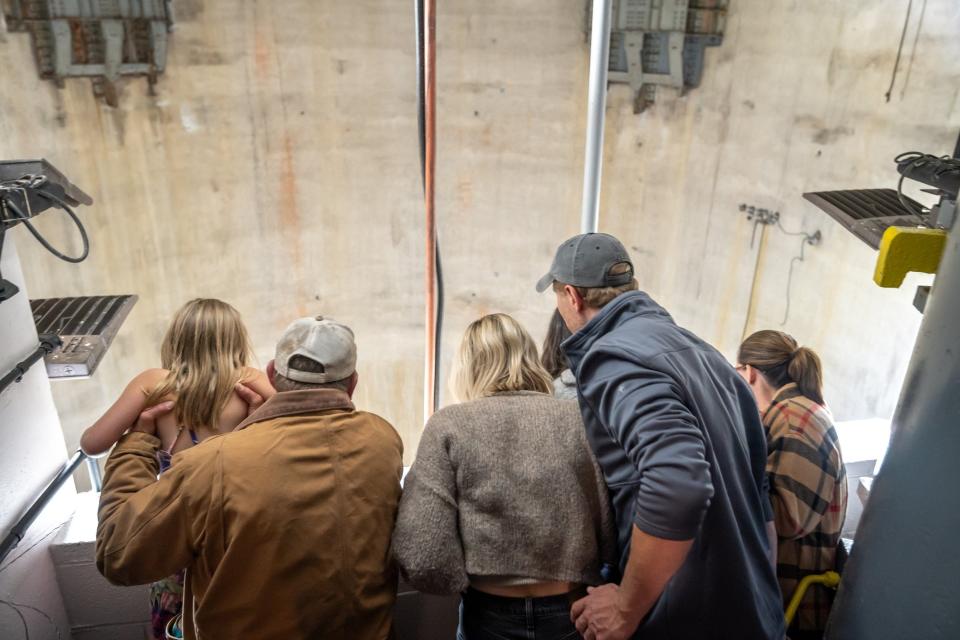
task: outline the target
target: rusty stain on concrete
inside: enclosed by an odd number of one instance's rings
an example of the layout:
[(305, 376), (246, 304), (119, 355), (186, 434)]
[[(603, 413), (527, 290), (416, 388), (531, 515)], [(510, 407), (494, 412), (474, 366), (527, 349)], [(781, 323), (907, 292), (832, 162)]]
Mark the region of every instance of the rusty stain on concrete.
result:
[(259, 29), (255, 32), (254, 53), (254, 60), (258, 79), (263, 80), (269, 76), (270, 66), (271, 49), (268, 43), (268, 39), (263, 33), (263, 29)]
[(474, 199), (472, 181), (467, 177), (462, 177), (457, 184), (457, 190), (458, 202), (461, 208), (468, 209), (472, 207)]
[(296, 283), (297, 294), (296, 301), (299, 316), (307, 315), (306, 296), (304, 289), (303, 259), (301, 246), (302, 234), (301, 222), (297, 196), (298, 189), (293, 150), (293, 144), (290, 134), (286, 134), (283, 139), (283, 145), (280, 165), (278, 201), (281, 232), (285, 239), (286, 246), (282, 250), (288, 265), (291, 281)]

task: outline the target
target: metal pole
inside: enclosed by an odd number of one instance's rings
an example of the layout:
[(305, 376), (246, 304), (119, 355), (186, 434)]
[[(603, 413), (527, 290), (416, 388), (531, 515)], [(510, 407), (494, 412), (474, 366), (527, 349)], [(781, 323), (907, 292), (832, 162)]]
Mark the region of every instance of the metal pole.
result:
[(102, 478), (100, 468), (97, 459), (88, 456), (85, 461), (87, 466), (88, 473), (92, 488), (96, 492), (100, 492), (102, 488)]
[(436, 363), (437, 293), (436, 268), (437, 264), (435, 207), (436, 123), (436, 0), (426, 0), (424, 6), (424, 144), (425, 235), (425, 326), (424, 399), (424, 421), (433, 414), (436, 405), (435, 390)]
[(9, 554), (21, 541), (32, 523), (61, 487), (72, 474), (86, 456), (83, 452), (78, 450), (65, 464), (26, 512), (11, 529), (9, 533), (0, 543), (0, 564)]
[(607, 92), (612, 4), (612, 0), (593, 0), (591, 47), (588, 98), (588, 114), (587, 118), (581, 228), (582, 233), (596, 232), (598, 228), (598, 219), (604, 133), (605, 105)]
[(846, 565), (825, 638), (832, 640), (922, 638), (928, 640), (960, 638), (960, 617), (958, 613), (958, 577), (960, 573), (960, 557), (955, 546), (960, 523), (957, 493), (960, 483), (960, 394), (957, 389), (960, 375), (960, 273), (960, 229), (950, 233), (927, 306), (893, 420), (893, 434), (881, 471), (875, 480), (857, 532), (850, 560)]
[(40, 345), (26, 358), (13, 367), (14, 368), (0, 379), (0, 393), (10, 385), (20, 381), (30, 368), (37, 362), (62, 344), (62, 342), (59, 337), (51, 335), (40, 335)]

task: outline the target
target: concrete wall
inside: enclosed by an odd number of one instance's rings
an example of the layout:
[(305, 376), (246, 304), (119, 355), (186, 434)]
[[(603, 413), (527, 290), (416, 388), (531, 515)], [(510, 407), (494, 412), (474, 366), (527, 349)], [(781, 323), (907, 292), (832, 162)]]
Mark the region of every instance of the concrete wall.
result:
[[(166, 73), (150, 96), (143, 81), (126, 82), (117, 110), (96, 103), (87, 80), (69, 81), (63, 91), (37, 79), (26, 35), (0, 35), (0, 58), (7, 85), (0, 99), (0, 157), (45, 155), (97, 200), (83, 215), (93, 236), (92, 257), (79, 267), (57, 262), (27, 238), (20, 244), (34, 295), (137, 293), (142, 297), (94, 379), (54, 386), (69, 445), (137, 372), (158, 362), (158, 343), (171, 312), (192, 296), (217, 296), (236, 304), (247, 320), (263, 365), (282, 326), (298, 315), (321, 312), (355, 325), (360, 348), (359, 404), (392, 420), (403, 434), (411, 460), (422, 424), (422, 214), (417, 156), (411, 2), (177, 0), (178, 20)], [(733, 0), (723, 47), (708, 50), (703, 86), (683, 97), (664, 89), (651, 111), (635, 116), (625, 87), (610, 89), (600, 228), (621, 236), (633, 251), (642, 285), (688, 326), (732, 356), (744, 330), (779, 326), (784, 314), (786, 277), (800, 240), (772, 229), (751, 249), (752, 227), (736, 209), (743, 202), (781, 210), (787, 231), (821, 229), (824, 239), (794, 270), (788, 330), (825, 356), (828, 398), (838, 417), (849, 419), (891, 414), (920, 317), (910, 305), (914, 286), (884, 292), (869, 281), (875, 254), (802, 199), (804, 190), (894, 186), (893, 155), (906, 149), (951, 152), (960, 122), (957, 102), (960, 6), (952, 0), (928, 0), (914, 49), (920, 6), (915, 7), (892, 98), (884, 101), (906, 12), (900, 0)], [(542, 336), (552, 302), (531, 289), (560, 241), (578, 230), (587, 65), (583, 0), (465, 0), (440, 5), (438, 209), (448, 300), (444, 353), (447, 362), (466, 323), (486, 311), (508, 311)], [(60, 241), (64, 222), (50, 212), (39, 226)]]
[[(20, 383), (13, 384), (0, 394), (0, 534), (4, 537), (67, 459), (57, 413), (43, 366), (40, 362), (27, 372)], [(69, 480), (35, 521), (23, 540), (0, 565), (0, 637), (10, 639), (26, 637), (21, 620), (10, 604), (34, 607), (47, 614), (62, 633), (69, 634), (69, 626), (48, 550), (58, 530), (66, 523), (72, 512), (75, 489)], [(0, 373), (5, 374), (34, 351), (38, 344), (15, 242), (8, 236), (0, 261), (0, 274), (21, 288), (20, 293), (0, 305)], [(28, 626), (30, 638), (45, 640), (57, 639), (57, 630), (40, 613), (19, 606)]]

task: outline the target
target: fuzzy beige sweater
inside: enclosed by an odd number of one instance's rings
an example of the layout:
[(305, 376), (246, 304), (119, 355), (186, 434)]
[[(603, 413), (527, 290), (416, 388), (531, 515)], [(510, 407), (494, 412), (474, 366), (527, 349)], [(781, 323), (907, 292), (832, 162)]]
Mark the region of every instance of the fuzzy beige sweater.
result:
[(394, 554), (408, 582), (426, 593), (452, 594), (465, 590), (472, 577), (500, 577), (599, 584), (601, 563), (616, 558), (615, 531), (604, 480), (590, 450), (576, 402), (532, 392), (505, 393), (445, 408), (434, 415), (426, 425), (412, 469), (407, 477), (393, 538)]

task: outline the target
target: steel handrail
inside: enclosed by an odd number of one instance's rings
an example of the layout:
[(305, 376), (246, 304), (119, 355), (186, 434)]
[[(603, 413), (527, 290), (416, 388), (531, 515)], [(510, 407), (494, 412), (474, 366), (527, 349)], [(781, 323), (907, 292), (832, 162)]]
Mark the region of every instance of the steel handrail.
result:
[(0, 565), (10, 553), (23, 539), (32, 523), (76, 469), (88, 456), (78, 449), (50, 482), (21, 518), (17, 522), (0, 544)]
[(37, 362), (46, 355), (52, 352), (62, 344), (61, 339), (55, 335), (41, 335), (38, 347), (25, 359), (13, 367), (13, 369), (3, 376), (0, 380), (0, 393), (10, 385), (21, 380), (28, 370)]

